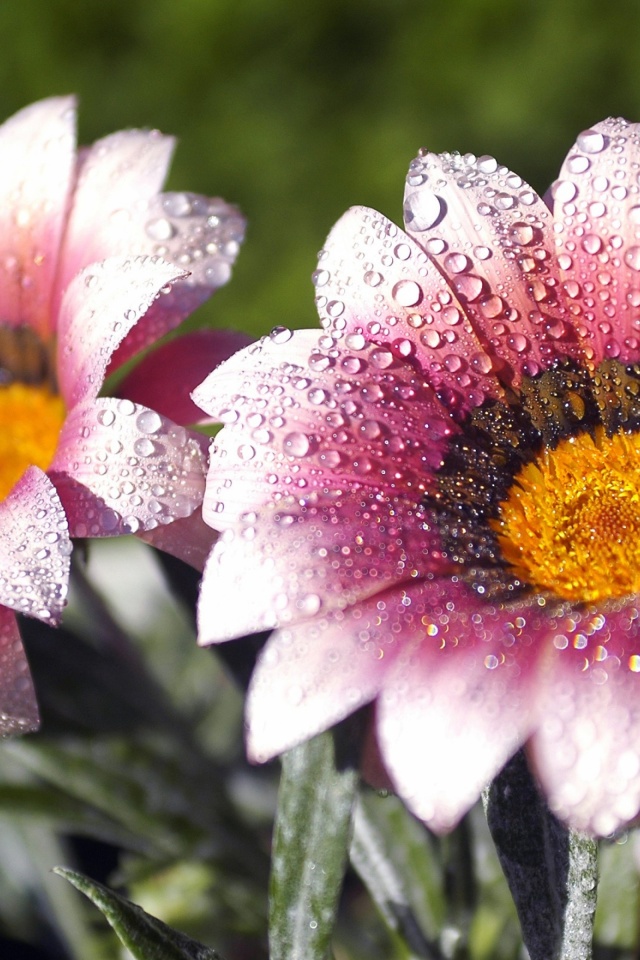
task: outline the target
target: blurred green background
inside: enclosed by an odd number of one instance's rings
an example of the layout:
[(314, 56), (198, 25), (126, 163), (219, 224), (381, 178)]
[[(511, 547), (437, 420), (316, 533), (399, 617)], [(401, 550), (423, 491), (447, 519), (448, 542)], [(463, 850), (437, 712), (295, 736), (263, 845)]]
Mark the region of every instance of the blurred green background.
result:
[(80, 136), (85, 143), (120, 127), (152, 125), (181, 138), (170, 181), (171, 187), (221, 195), (239, 204), (249, 220), (249, 234), (232, 283), (204, 308), (200, 318), (259, 334), (278, 324), (305, 326), (316, 322), (309, 276), (328, 230), (347, 207), (361, 202), (399, 220), (405, 169), (418, 148), (494, 154), (543, 192), (556, 172), (577, 131), (609, 114), (640, 120), (640, 4), (632, 0), (604, 3), (600, 0), (439, 0), (328, 0), (298, 3), (280, 0), (7, 0), (0, 5), (0, 114), (5, 117), (32, 100), (56, 93), (77, 92), (81, 101)]

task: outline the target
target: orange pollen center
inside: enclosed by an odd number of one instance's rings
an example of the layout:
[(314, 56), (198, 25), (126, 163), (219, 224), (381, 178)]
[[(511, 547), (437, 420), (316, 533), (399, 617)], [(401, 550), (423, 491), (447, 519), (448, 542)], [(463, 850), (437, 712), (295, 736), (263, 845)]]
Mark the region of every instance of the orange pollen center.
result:
[(587, 433), (561, 441), (555, 450), (547, 449), (517, 474), (506, 499), (500, 504), (500, 517), (492, 522), (504, 558), (520, 579), (539, 589), (546, 589), (565, 599), (581, 602), (591, 602), (640, 592), (640, 434), (618, 433), (609, 438), (599, 427), (593, 436)]
[(53, 460), (65, 414), (63, 400), (47, 388), (15, 382), (7, 386), (0, 386), (0, 499), (4, 499), (29, 466), (35, 465), (46, 471)]

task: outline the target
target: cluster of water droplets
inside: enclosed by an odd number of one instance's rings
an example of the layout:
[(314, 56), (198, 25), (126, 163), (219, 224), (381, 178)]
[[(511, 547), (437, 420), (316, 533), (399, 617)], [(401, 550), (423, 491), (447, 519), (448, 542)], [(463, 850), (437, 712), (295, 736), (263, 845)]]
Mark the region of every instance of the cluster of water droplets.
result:
[(517, 381), (521, 371), (533, 376), (549, 365), (557, 356), (569, 353), (573, 333), (569, 315), (558, 290), (557, 266), (554, 261), (550, 211), (539, 197), (521, 178), (489, 156), (449, 154), (435, 155), (422, 150), (410, 167), (406, 184), (404, 210), (407, 231), (419, 242), (438, 265), (462, 301), (469, 316), (501, 370), (501, 378)]
[(561, 288), (585, 354), (589, 359), (617, 358), (626, 363), (637, 359), (640, 342), (640, 138), (638, 127), (623, 120), (608, 120), (580, 134), (550, 192), (553, 200), (555, 241)]
[(190, 272), (189, 277), (183, 282), (191, 286), (206, 286), (209, 290), (218, 288), (227, 282), (244, 236), (245, 221), (236, 208), (219, 198), (210, 198), (186, 192), (163, 193), (151, 201), (144, 225), (147, 248), (151, 240), (151, 252)]
[(421, 247), (400, 229), (376, 211), (354, 207), (334, 227), (320, 255), (318, 268), (313, 277), (316, 288), (316, 302), (323, 326), (336, 342), (359, 335), (364, 339), (382, 345), (395, 357), (421, 367), (434, 389), (444, 396), (449, 407), (467, 409), (480, 403), (486, 395), (495, 394), (494, 361), (481, 346), (459, 296)]
[[(73, 426), (74, 412), (70, 412), (68, 430), (77, 429), (77, 439), (68, 453), (66, 472), (74, 489), (76, 521), (73, 530), (74, 535), (81, 537), (111, 535), (149, 530), (190, 515), (201, 502), (204, 490), (205, 455), (199, 442), (185, 429), (151, 410), (126, 399), (101, 398), (83, 415), (77, 428)], [(55, 482), (64, 482), (54, 470), (53, 474)]]
[(4, 562), (0, 577), (0, 602), (18, 612), (53, 623), (57, 622), (66, 598), (71, 548), (66, 517), (56, 491), (41, 472), (32, 468), (22, 482), (30, 484), (33, 492), (26, 503), (19, 489), (11, 493), (0, 505), (5, 514), (1, 533)]
[[(269, 339), (248, 350), (253, 360), (245, 371), (241, 367), (227, 374), (229, 389), (216, 414), (226, 427), (214, 445), (215, 464), (210, 471), (209, 492), (213, 526), (216, 510), (224, 524), (225, 502), (229, 497), (226, 484), (238, 486), (233, 474), (243, 469), (263, 473), (271, 497), (293, 495), (299, 498), (315, 491), (365, 486), (419, 500), (430, 475), (439, 467), (442, 447), (454, 426), (425, 380), (388, 348), (367, 342), (361, 334), (349, 334), (337, 345), (331, 337), (305, 338), (310, 347), (304, 366), (288, 347), (298, 335), (285, 328), (276, 328)], [(216, 483), (219, 491), (218, 505), (212, 505)]]

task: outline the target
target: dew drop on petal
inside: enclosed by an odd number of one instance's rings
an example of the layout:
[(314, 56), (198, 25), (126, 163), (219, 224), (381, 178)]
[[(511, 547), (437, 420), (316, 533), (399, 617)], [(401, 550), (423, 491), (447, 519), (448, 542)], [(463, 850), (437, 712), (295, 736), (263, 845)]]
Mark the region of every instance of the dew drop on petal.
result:
[(305, 456), (309, 453), (311, 445), (308, 437), (303, 432), (295, 431), (285, 436), (283, 443), (283, 449), (286, 454), (296, 457), (301, 457)]
[(147, 434), (157, 433), (162, 428), (162, 420), (159, 414), (153, 410), (145, 410), (140, 413), (136, 419), (136, 425), (141, 432)]
[(422, 300), (422, 290), (417, 282), (410, 280), (401, 280), (393, 286), (392, 294), (395, 300), (402, 306), (415, 306)]
[(579, 149), (586, 153), (594, 154), (602, 152), (605, 146), (605, 139), (603, 135), (597, 131), (589, 129), (579, 134), (577, 138), (577, 145)]
[(640, 246), (632, 246), (625, 251), (624, 258), (625, 263), (634, 271), (640, 271)]
[(436, 225), (446, 212), (446, 205), (443, 199), (427, 188), (410, 194), (406, 197), (404, 211), (405, 221), (410, 228), (418, 232), (427, 230)]

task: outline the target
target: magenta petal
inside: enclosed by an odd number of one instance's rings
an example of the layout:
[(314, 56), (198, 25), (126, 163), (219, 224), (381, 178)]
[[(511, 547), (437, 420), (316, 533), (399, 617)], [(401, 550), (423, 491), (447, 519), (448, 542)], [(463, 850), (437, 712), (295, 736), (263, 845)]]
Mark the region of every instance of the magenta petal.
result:
[(404, 204), (406, 230), (427, 251), (457, 293), (482, 343), (490, 343), (499, 377), (507, 384), (519, 384), (523, 372), (534, 375), (560, 357), (578, 355), (577, 339), (571, 319), (559, 302), (557, 286), (549, 271), (554, 244), (551, 213), (545, 203), (522, 179), (488, 156), (449, 154), (438, 155), (424, 152), (411, 163), (406, 182)]
[[(111, 257), (154, 252), (149, 238), (145, 244), (139, 242), (139, 210), (145, 208), (162, 187), (175, 145), (174, 139), (153, 131), (127, 130), (112, 134), (98, 141), (82, 152), (61, 258), (61, 266), (56, 286), (58, 304), (71, 279), (89, 265)], [(131, 244), (134, 232), (138, 243)]]
[(562, 281), (561, 286), (575, 316), (580, 318), (578, 330), (583, 338), (586, 357), (596, 364), (605, 359), (614, 358), (625, 364), (637, 362), (640, 357), (640, 339), (638, 335), (637, 307), (640, 302), (640, 211), (637, 192), (637, 169), (640, 162), (640, 125), (617, 119), (608, 119), (581, 133), (566, 159), (551, 192), (556, 231), (557, 271)]
[(419, 364), (433, 389), (438, 391), (452, 411), (464, 413), (487, 397), (502, 396), (502, 389), (494, 374), (492, 361), (481, 345), (456, 294), (419, 245), (399, 228), (374, 210), (354, 206), (332, 228), (324, 245), (314, 277), (317, 304), (322, 323), (336, 339), (343, 339), (347, 349), (353, 336), (392, 348), (398, 356)]
[(55, 488), (47, 476), (35, 467), (30, 467), (0, 504), (0, 604), (19, 612), (53, 624), (59, 621), (66, 599), (69, 574), (71, 546), (65, 514)]
[(138, 351), (174, 328), (230, 279), (232, 267), (244, 238), (245, 222), (237, 208), (218, 198), (209, 198), (189, 193), (168, 193), (152, 198), (139, 222), (139, 241), (135, 230), (131, 230), (131, 252), (149, 252), (174, 264), (189, 275), (175, 284), (166, 296), (154, 304), (140, 323), (130, 333), (113, 358), (115, 368)]
[(275, 626), (287, 626), (352, 604), (389, 587), (442, 568), (443, 564), (434, 533), (428, 528), (419, 510), (399, 500), (391, 501), (365, 490), (300, 500), (288, 499), (264, 508), (258, 515), (246, 514), (241, 528), (226, 531), (215, 545), (205, 569), (199, 605), (200, 643), (217, 642)]
[(556, 655), (545, 681), (540, 709), (542, 721), (532, 737), (529, 750), (536, 772), (555, 812), (577, 829), (600, 835), (609, 834), (635, 817), (640, 809), (640, 677), (639, 668), (640, 630), (637, 607), (631, 604), (616, 611), (594, 615), (593, 610), (575, 611), (570, 618), (556, 624), (554, 641)]
[(402, 604), (405, 592), (397, 587), (390, 592), (380, 593), (351, 607), (320, 616), (275, 633), (269, 640), (254, 672), (247, 703), (247, 741), (249, 757), (257, 762), (265, 761), (331, 726), (374, 698), (378, 693), (405, 638), (389, 631), (386, 617), (380, 617), (380, 609)]
[(5, 736), (30, 732), (36, 730), (39, 724), (39, 716), (35, 693), (14, 613), (6, 607), (0, 606), (0, 662), (2, 666), (0, 673), (0, 736)]
[[(386, 617), (387, 630), (401, 637), (405, 646), (389, 672), (378, 706), (378, 737), (385, 766), (397, 790), (413, 812), (438, 832), (450, 830), (479, 796), (482, 789), (529, 735), (537, 716), (536, 690), (538, 673), (537, 663), (545, 647), (534, 641), (527, 644), (515, 620), (528, 610), (509, 611), (490, 606), (479, 606), (476, 597), (460, 584), (441, 581), (425, 586), (408, 587), (401, 606), (395, 598), (379, 612)], [(535, 600), (530, 612), (533, 633), (539, 631)]]
[(45, 338), (51, 333), (51, 302), (53, 282), (58, 265), (58, 251), (64, 225), (75, 160), (75, 100), (69, 96), (41, 101), (25, 108), (0, 126), (0, 155), (2, 159), (2, 176), (0, 180), (0, 316), (4, 324), (27, 324)]
[(159, 526), (154, 529), (139, 534), (139, 538), (157, 549), (176, 557), (198, 570), (202, 571), (217, 535), (209, 526), (205, 524), (200, 510), (195, 510), (189, 517), (179, 518), (166, 525)]
[(250, 343), (251, 337), (234, 331), (205, 329), (186, 334), (162, 345), (145, 356), (121, 382), (118, 389), (119, 395), (149, 407), (180, 424), (191, 424), (203, 419), (203, 413), (191, 399), (190, 394), (212, 370), (234, 353)]
[(84, 399), (97, 396), (102, 386), (106, 369), (114, 350), (161, 292), (164, 287), (182, 275), (182, 271), (164, 261), (148, 257), (139, 257), (128, 260), (116, 258), (93, 264), (75, 277), (65, 292), (60, 315), (58, 350), (58, 373), (60, 389), (67, 407), (72, 407)]
[(71, 535), (75, 537), (106, 536), (149, 530), (178, 518), (188, 516), (201, 504), (204, 487), (205, 456), (203, 439), (150, 410), (125, 399), (99, 398), (86, 401), (70, 410), (61, 431), (58, 448), (49, 473), (57, 488), (68, 516)]
[(194, 398), (210, 416), (227, 424), (212, 446), (204, 512), (205, 520), (218, 530), (236, 524), (240, 514), (259, 509), (262, 504), (280, 496), (308, 496), (313, 490), (373, 489), (378, 492), (419, 499), (429, 485), (433, 471), (440, 466), (445, 441), (458, 429), (440, 402), (413, 366), (394, 357), (389, 350), (359, 341), (351, 350), (342, 345), (327, 355), (320, 348), (312, 331), (284, 332), (249, 347), (228, 360), (194, 392)]

